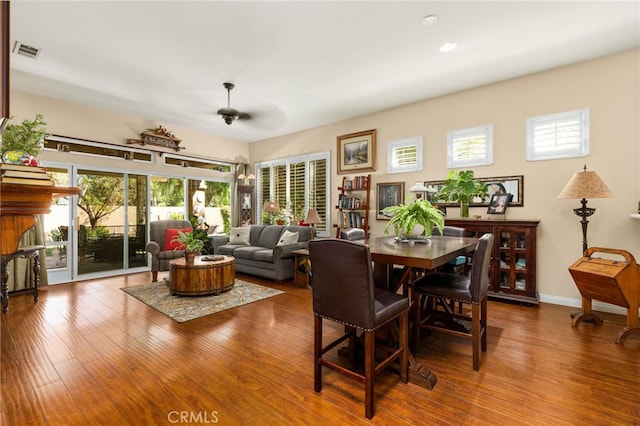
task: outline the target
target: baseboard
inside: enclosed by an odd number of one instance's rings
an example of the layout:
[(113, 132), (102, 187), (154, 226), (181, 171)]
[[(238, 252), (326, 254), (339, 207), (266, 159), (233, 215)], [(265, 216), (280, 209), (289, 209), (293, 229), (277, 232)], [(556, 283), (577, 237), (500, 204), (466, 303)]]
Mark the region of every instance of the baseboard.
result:
[[(540, 301), (546, 303), (581, 308), (582, 304), (582, 300), (580, 299), (571, 298), (548, 295), (540, 294)], [(595, 300), (592, 300), (592, 309), (595, 311), (607, 312), (609, 313), (618, 314), (626, 316), (627, 314), (627, 309), (619, 306), (613, 305)]]

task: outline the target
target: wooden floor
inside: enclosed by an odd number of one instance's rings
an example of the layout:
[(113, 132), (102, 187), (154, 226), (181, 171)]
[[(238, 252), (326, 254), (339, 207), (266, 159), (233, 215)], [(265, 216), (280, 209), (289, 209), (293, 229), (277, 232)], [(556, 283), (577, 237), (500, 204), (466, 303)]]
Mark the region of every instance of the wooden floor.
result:
[[(571, 308), (545, 304), (535, 307), (489, 301), (488, 353), (482, 355), (480, 372), (472, 371), (470, 341), (442, 335), (424, 336), (417, 357), (434, 370), (439, 380), (433, 392), (411, 384), (402, 384), (394, 372), (383, 372), (376, 382), (376, 414), (372, 421), (365, 420), (362, 384), (325, 368), (322, 393), (313, 392), (312, 361), (312, 318), (310, 290), (263, 282), (285, 290), (285, 294), (184, 323), (175, 322), (118, 289), (150, 281), (148, 273), (43, 288), (37, 305), (28, 294), (11, 298), (9, 312), (2, 315), (1, 342), (1, 369), (2, 376), (1, 425), (150, 425), (173, 424), (270, 425), (298, 424), (469, 425), (640, 425), (640, 337), (631, 335), (623, 345), (614, 344), (614, 337), (624, 323), (624, 317), (604, 313), (605, 323), (600, 328), (586, 323), (574, 330), (570, 325)], [(325, 325), (325, 333), (336, 333), (338, 329)]]

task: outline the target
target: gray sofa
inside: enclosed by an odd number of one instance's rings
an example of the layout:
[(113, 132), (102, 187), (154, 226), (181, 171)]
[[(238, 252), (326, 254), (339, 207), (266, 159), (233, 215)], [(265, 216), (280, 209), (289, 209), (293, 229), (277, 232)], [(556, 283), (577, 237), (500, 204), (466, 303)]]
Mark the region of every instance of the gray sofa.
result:
[[(215, 254), (235, 256), (235, 267), (237, 272), (260, 276), (280, 282), (293, 278), (294, 272), (294, 257), (291, 252), (295, 250), (308, 248), (307, 243), (312, 237), (312, 228), (303, 226), (255, 225), (251, 225), (249, 233), (249, 245), (229, 244), (230, 236), (210, 236)], [(299, 233), (298, 243), (282, 245), (277, 245), (285, 230)]]

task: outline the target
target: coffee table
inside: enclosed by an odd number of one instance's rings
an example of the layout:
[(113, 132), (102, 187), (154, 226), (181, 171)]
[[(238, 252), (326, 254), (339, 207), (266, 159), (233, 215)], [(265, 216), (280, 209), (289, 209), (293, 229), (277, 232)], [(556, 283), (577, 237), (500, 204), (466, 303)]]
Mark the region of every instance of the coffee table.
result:
[(216, 256), (223, 258), (220, 260), (205, 260), (213, 256), (196, 256), (193, 264), (187, 263), (184, 257), (173, 259), (169, 261), (170, 274), (170, 281), (169, 286), (171, 295), (190, 296), (218, 295), (222, 292), (230, 290), (234, 286), (235, 278), (235, 258), (231, 256)]

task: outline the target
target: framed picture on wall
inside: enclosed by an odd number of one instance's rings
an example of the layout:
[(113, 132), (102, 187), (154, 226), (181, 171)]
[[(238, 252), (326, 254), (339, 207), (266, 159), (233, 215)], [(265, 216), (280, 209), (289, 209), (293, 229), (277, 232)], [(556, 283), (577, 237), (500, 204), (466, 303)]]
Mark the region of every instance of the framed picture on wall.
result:
[(390, 183), (377, 183), (377, 199), (376, 219), (381, 220), (390, 220), (390, 216), (387, 216), (382, 213), (382, 210), (387, 207), (402, 204), (404, 203), (404, 182), (394, 182)]
[(337, 152), (338, 174), (342, 174), (365, 171), (376, 171), (376, 129), (349, 134), (337, 137)]

